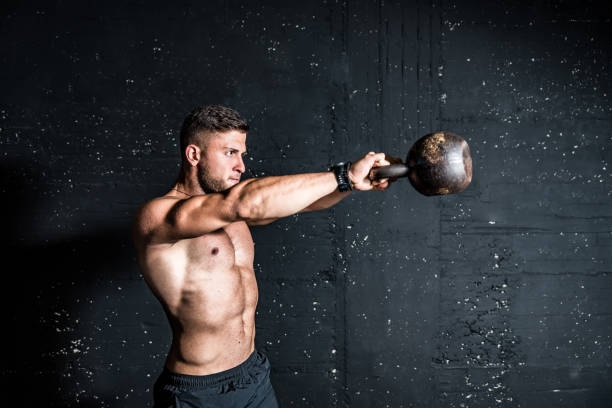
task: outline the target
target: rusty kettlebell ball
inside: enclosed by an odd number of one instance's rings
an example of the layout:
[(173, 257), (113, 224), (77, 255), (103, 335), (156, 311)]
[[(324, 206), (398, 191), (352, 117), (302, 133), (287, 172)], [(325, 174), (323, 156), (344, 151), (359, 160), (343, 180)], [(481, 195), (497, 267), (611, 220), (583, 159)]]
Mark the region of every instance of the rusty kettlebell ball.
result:
[(467, 142), (458, 135), (448, 132), (438, 132), (429, 134), (416, 141), (408, 153), (406, 164), (409, 169), (408, 178), (415, 189), (426, 196), (452, 194), (463, 190), (470, 184), (472, 176), (472, 160)]

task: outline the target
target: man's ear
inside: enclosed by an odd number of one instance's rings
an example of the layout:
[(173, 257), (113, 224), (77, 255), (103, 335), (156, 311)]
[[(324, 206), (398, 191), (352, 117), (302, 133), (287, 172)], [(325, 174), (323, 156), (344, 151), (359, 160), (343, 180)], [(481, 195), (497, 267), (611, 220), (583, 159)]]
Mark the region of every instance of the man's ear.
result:
[(201, 149), (197, 146), (193, 144), (189, 144), (186, 148), (185, 151), (186, 159), (189, 164), (193, 167), (197, 165), (200, 160), (201, 156)]

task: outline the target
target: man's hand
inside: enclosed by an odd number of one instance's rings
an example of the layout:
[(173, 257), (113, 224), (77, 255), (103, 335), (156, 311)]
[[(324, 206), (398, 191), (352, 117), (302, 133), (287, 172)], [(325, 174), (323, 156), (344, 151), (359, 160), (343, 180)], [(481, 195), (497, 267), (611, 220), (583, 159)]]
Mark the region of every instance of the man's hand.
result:
[(353, 185), (355, 190), (365, 191), (374, 190), (384, 190), (388, 188), (390, 184), (396, 180), (395, 178), (374, 180), (370, 180), (369, 175), (372, 168), (377, 167), (391, 165), (389, 164), (401, 163), (401, 159), (388, 156), (384, 153), (378, 153), (370, 152), (362, 158), (350, 166), (349, 177)]

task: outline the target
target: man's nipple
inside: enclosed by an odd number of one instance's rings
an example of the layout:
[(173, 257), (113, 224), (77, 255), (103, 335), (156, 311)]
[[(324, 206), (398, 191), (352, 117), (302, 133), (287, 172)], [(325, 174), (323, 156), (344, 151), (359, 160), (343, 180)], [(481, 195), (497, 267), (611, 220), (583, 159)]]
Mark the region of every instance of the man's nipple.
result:
[(218, 254), (219, 250), (217, 247), (214, 247), (211, 252), (213, 254), (211, 255), (215, 255)]

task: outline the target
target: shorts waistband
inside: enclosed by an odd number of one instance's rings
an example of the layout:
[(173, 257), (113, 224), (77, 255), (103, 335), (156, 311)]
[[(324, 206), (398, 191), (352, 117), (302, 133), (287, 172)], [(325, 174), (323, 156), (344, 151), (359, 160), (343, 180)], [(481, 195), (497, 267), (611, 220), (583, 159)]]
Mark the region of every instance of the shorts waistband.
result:
[(259, 352), (255, 349), (247, 359), (239, 365), (230, 369), (216, 373), (207, 375), (193, 375), (178, 373), (170, 370), (164, 366), (160, 378), (165, 384), (183, 388), (198, 388), (217, 385), (231, 379), (239, 378), (245, 375), (251, 367), (257, 363), (259, 358)]

